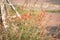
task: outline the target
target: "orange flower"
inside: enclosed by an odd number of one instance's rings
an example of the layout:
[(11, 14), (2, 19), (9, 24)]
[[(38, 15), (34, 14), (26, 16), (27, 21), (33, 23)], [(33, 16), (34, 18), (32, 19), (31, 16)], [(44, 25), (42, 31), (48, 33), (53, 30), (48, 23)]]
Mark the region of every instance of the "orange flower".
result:
[(29, 17), (27, 18), (32, 19), (32, 16), (30, 15), (27, 16)]
[(22, 19), (27, 20), (28, 18), (29, 17), (25, 14), (22, 14)]
[(45, 17), (46, 15), (46, 11), (40, 11), (42, 12), (39, 11), (37, 16), (40, 17)]
[(40, 12), (39, 11), (35, 20), (35, 21), (38, 25), (46, 15), (46, 12), (44, 11)]
[(31, 19), (33, 17), (30, 15), (26, 14), (22, 14), (22, 18), (25, 20)]

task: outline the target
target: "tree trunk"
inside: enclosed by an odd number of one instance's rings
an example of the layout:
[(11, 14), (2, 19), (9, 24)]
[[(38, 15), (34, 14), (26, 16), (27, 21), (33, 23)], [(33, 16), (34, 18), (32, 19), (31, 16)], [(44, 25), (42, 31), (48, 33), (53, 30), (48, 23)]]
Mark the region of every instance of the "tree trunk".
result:
[(6, 30), (3, 23), (2, 16), (1, 9), (1, 5), (0, 7), (0, 40), (6, 40)]

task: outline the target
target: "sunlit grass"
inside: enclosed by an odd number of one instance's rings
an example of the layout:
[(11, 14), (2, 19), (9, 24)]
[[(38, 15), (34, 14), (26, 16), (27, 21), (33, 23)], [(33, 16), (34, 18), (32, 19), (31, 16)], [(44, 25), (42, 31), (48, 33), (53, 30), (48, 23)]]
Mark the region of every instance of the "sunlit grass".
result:
[[(7, 30), (7, 34), (5, 35), (7, 35), (7, 39), (10, 40), (55, 40), (50, 34), (49, 36), (45, 33), (47, 33), (46, 26), (47, 28), (47, 24), (49, 20), (49, 16), (48, 18), (47, 14), (45, 10), (40, 10), (42, 9), (38, 10), (34, 10), (34, 9), (29, 10), (23, 9), (25, 10), (20, 9), (20, 7), (19, 6), (15, 6), (15, 7), (19, 14), (21, 14), (21, 18), (15, 17), (15, 18), (11, 17), (13, 16), (16, 14), (13, 9), (12, 10), (10, 6), (8, 7), (9, 9), (8, 13), (9, 11), (8, 15), (9, 13), (8, 17), (9, 16), (12, 18), (7, 18), (10, 20), (5, 20), (10, 22), (5, 23), (9, 26), (5, 29)], [(47, 19), (44, 18), (46, 18), (47, 16)], [(45, 24), (45, 22), (46, 22), (46, 23)]]

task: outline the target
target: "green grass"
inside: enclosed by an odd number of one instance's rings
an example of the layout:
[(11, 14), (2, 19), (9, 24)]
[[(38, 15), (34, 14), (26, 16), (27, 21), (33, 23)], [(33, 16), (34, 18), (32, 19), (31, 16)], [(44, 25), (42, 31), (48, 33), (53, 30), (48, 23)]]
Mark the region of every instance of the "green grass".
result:
[[(37, 27), (42, 25), (38, 25), (34, 23), (34, 19), (33, 21), (32, 19), (27, 21), (19, 20), (15, 20), (14, 18), (15, 22), (10, 22), (12, 23), (7, 26), (10, 26), (6, 28), (7, 32), (7, 36), (8, 40), (51, 40), (50, 39), (53, 40), (51, 38), (49, 39), (49, 37), (46, 35), (41, 34), (44, 29), (41, 30), (41, 29)], [(17, 6), (15, 7), (17, 11), (21, 14), (22, 13), (28, 13), (30, 11), (26, 10), (23, 10), (23, 11), (18, 7), (20, 6)], [(38, 11), (36, 10), (32, 10), (32, 15), (36, 15)], [(14, 10), (10, 8), (10, 11), (11, 13), (9, 13), (15, 15), (13, 13), (16, 13), (13, 11)], [(56, 11), (50, 10), (47, 11), (50, 12), (56, 12)], [(24, 24), (27, 23), (30, 25), (28, 27)], [(17, 26), (15, 26), (11, 25), (13, 24)], [(59, 13), (60, 11), (60, 10), (58, 10)], [(12, 18), (11, 20), (13, 20)]]
[(60, 12), (60, 10), (46, 10), (47, 12), (54, 13)]

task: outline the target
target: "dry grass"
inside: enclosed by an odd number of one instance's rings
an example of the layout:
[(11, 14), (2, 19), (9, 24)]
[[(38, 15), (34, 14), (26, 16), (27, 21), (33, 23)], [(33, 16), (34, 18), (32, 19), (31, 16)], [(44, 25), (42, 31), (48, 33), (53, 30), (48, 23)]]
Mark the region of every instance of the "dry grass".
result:
[[(36, 13), (34, 10), (30, 9), (30, 10), (26, 12), (23, 10), (24, 11), (21, 10), (20, 14), (21, 12), (21, 17), (23, 18), (18, 18), (17, 16), (13, 17), (15, 14), (13, 10), (12, 11), (10, 7), (8, 12), (10, 13), (8, 14), (9, 18), (8, 16), (6, 22), (8, 23), (5, 23), (9, 26), (5, 29), (7, 30), (7, 35), (6, 33), (7, 37), (7, 40), (57, 40), (50, 35), (49, 36), (45, 33), (47, 33), (46, 26), (47, 28), (47, 23), (48, 23), (50, 19), (48, 15), (47, 17), (47, 14), (45, 10), (38, 10)], [(20, 10), (18, 8), (15, 9)]]

